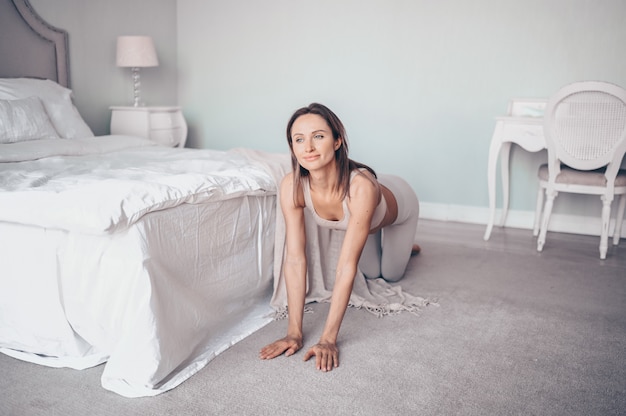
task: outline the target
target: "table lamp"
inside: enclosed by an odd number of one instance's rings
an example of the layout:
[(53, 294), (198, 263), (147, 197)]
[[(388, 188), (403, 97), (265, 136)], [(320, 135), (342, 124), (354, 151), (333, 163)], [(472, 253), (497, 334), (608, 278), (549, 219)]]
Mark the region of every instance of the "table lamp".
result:
[(136, 107), (140, 106), (140, 79), (139, 70), (143, 67), (153, 67), (158, 66), (158, 61), (154, 44), (152, 38), (148, 36), (119, 36), (117, 40), (117, 48), (116, 61), (118, 67), (128, 67), (132, 68), (132, 72), (134, 99), (133, 106)]

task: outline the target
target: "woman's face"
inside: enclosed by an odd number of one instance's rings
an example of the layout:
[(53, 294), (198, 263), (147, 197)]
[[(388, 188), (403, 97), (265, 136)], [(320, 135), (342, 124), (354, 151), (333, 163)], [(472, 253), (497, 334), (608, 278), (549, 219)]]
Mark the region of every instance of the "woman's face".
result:
[(325, 167), (329, 164), (335, 162), (335, 152), (341, 145), (341, 139), (334, 140), (331, 129), (323, 117), (316, 114), (304, 114), (296, 119), (291, 128), (292, 148), (295, 156), (301, 166), (310, 171)]

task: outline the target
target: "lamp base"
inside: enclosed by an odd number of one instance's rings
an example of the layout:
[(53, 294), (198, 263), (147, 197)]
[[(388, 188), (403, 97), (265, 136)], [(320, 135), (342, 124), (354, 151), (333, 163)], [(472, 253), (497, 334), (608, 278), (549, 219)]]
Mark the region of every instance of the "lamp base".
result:
[(133, 94), (134, 98), (133, 105), (134, 107), (138, 107), (142, 105), (140, 101), (140, 84), (141, 86), (140, 80), (139, 67), (132, 67), (133, 90)]

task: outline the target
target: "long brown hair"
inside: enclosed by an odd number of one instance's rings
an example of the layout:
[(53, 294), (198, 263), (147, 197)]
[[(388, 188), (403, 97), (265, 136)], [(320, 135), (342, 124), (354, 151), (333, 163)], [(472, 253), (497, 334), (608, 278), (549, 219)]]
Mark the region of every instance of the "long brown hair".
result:
[(301, 166), (296, 159), (293, 149), (293, 144), (291, 134), (292, 127), (297, 118), (306, 114), (315, 114), (321, 116), (327, 123), (331, 129), (334, 141), (342, 139), (342, 145), (335, 152), (335, 158), (338, 169), (338, 181), (336, 185), (336, 190), (341, 193), (343, 199), (349, 195), (350, 179), (350, 175), (353, 169), (366, 168), (376, 179), (376, 174), (374, 170), (368, 166), (352, 160), (348, 157), (348, 143), (346, 131), (340, 119), (327, 107), (318, 103), (313, 103), (306, 107), (303, 107), (295, 111), (291, 117), (287, 125), (286, 134), (291, 153), (291, 162), (294, 175), (294, 199), (297, 194), (297, 190), (301, 185), (302, 177), (309, 177), (309, 171)]

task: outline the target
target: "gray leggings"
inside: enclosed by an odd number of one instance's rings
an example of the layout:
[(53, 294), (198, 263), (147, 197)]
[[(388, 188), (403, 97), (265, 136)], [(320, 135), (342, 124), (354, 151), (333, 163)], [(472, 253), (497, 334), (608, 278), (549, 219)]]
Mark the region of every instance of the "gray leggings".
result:
[(378, 175), (378, 181), (392, 192), (397, 201), (398, 207), (398, 216), (394, 223), (385, 227), (376, 233), (368, 236), (359, 261), (359, 269), (368, 278), (376, 278), (381, 277), (388, 281), (395, 282), (403, 277), (411, 255), (412, 246), (415, 242), (415, 236), (419, 213), (419, 204), (416, 194), (408, 183), (399, 177), (391, 175)]

